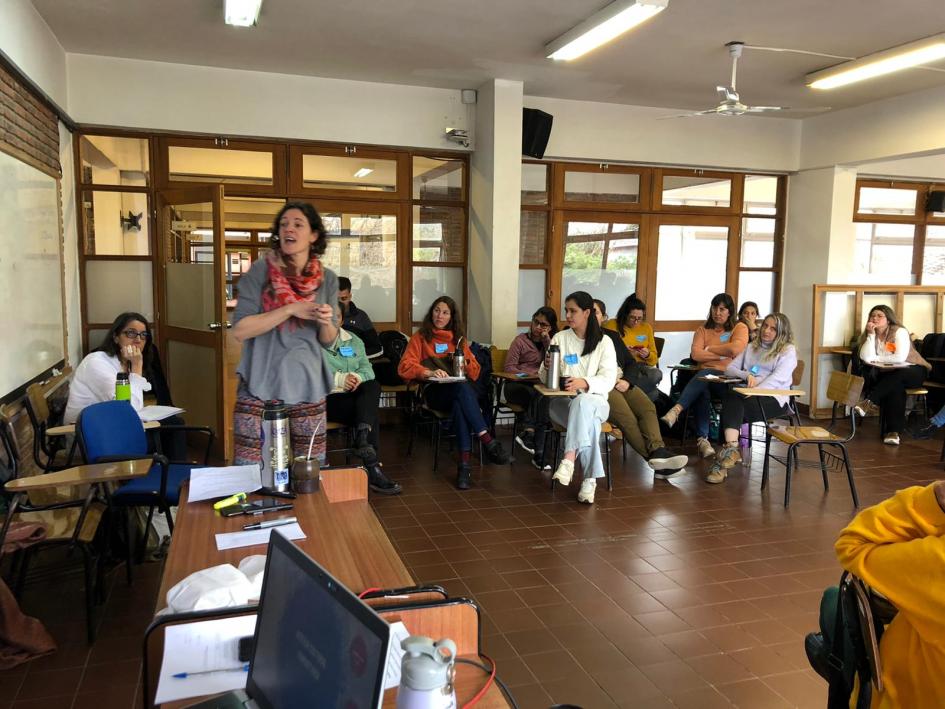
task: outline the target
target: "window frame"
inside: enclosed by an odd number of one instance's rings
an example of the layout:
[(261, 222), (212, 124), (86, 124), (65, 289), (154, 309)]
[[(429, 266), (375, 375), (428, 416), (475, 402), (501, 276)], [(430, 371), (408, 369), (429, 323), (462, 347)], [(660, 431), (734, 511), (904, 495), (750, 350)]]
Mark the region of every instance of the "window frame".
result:
[(162, 135), (156, 137), (156, 149), (152, 166), (152, 184), (159, 190), (184, 189), (218, 183), (213, 181), (170, 181), (169, 164), (169, 151), (171, 147), (194, 148), (227, 151), (269, 152), (272, 157), (272, 185), (224, 184), (226, 194), (232, 196), (284, 196), (286, 192), (286, 145), (281, 143), (224, 137), (193, 137)]

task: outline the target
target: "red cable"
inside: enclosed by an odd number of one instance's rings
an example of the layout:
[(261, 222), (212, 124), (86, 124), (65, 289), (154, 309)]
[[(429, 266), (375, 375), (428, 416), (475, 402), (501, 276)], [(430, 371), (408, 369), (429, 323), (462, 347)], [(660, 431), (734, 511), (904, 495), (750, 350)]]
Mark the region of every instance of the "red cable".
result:
[(480, 691), (467, 703), (461, 709), (468, 709), (477, 703), (487, 691), (492, 684), (496, 675), (497, 667), (496, 662), (487, 655), (480, 653), (480, 656), (488, 660), (492, 667), (492, 671), (487, 681)]
[(372, 587), (362, 591), (358, 596), (359, 599), (363, 599), (367, 594), (374, 592), (381, 591), (382, 589), (378, 587)]

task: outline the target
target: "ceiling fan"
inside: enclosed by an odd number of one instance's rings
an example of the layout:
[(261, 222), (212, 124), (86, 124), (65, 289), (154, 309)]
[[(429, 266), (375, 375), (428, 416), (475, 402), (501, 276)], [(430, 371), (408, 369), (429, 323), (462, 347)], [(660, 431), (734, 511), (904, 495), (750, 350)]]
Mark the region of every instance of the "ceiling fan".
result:
[(713, 108), (667, 116), (661, 118), (679, 118), (709, 115), (740, 116), (747, 113), (765, 113), (788, 110), (801, 111), (816, 111), (829, 110), (825, 108), (805, 109), (792, 109), (786, 106), (751, 106), (741, 102), (736, 87), (737, 64), (745, 46), (745, 42), (733, 41), (726, 44), (732, 60), (731, 86), (717, 86), (716, 90), (719, 97), (719, 104)]

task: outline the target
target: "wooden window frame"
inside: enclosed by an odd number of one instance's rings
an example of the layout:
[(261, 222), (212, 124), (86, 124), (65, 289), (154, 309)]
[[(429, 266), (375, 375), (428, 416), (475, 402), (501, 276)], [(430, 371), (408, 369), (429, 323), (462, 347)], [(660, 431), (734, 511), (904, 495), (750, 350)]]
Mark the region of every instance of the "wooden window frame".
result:
[(222, 180), (227, 196), (265, 196), (270, 197), (287, 194), (286, 173), (286, 145), (281, 143), (238, 138), (220, 137), (191, 137), (162, 135), (156, 138), (157, 148), (152, 170), (152, 182), (157, 190), (184, 189), (218, 183), (214, 181), (200, 181), (170, 180), (169, 165), (169, 151), (170, 147), (196, 148), (225, 151), (269, 152), (272, 157), (272, 185), (230, 184)]
[[(412, 153), (374, 149), (368, 146), (354, 145), (335, 145), (331, 146), (293, 145), (288, 148), (288, 191), (290, 195), (313, 199), (362, 199), (370, 201), (403, 201), (411, 198), (410, 182), (411, 184)], [(388, 160), (396, 163), (396, 190), (391, 192), (358, 190), (339, 188), (321, 188), (305, 187), (303, 167), (305, 155), (373, 160)]]
[[(654, 168), (653, 173), (652, 208), (653, 212), (687, 214), (697, 213), (706, 214), (736, 214), (742, 212), (743, 202), (743, 184), (744, 174), (700, 169)], [(695, 206), (681, 205), (667, 205), (662, 203), (663, 184), (665, 176), (717, 178), (730, 181), (730, 203), (728, 207)]]
[[(607, 163), (590, 164), (586, 163), (550, 162), (552, 177), (552, 188), (549, 196), (552, 203), (559, 209), (571, 210), (644, 212), (650, 210), (652, 170), (640, 167)], [(568, 201), (565, 196), (565, 177), (567, 172), (583, 172), (599, 174), (630, 174), (639, 176), (639, 201), (635, 203), (630, 202), (584, 201)]]

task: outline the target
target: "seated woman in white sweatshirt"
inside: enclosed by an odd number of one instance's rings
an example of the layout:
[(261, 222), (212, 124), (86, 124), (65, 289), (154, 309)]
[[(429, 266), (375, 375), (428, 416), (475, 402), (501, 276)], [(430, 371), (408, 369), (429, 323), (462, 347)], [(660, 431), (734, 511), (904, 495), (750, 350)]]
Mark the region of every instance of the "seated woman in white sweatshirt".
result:
[[(566, 428), (565, 451), (561, 462), (553, 476), (555, 480), (565, 485), (570, 484), (576, 461), (580, 462), (584, 478), (577, 500), (590, 504), (594, 502), (596, 479), (605, 475), (600, 447), (601, 424), (609, 417), (608, 393), (614, 388), (617, 378), (616, 352), (610, 338), (604, 336), (594, 312), (593, 298), (583, 290), (568, 295), (565, 301), (565, 316), (570, 329), (557, 333), (550, 342), (560, 348), (560, 374), (566, 381), (564, 389), (577, 395), (572, 398), (558, 397), (551, 399), (549, 410), (550, 420)], [(550, 360), (547, 354), (539, 373), (543, 380)]]
[[(767, 315), (758, 330), (759, 334), (726, 368), (725, 375), (742, 379), (748, 388), (787, 390), (791, 388), (794, 371), (797, 365), (796, 349), (793, 344), (793, 333), (788, 317), (780, 312)], [(705, 477), (706, 482), (717, 484), (726, 480), (728, 470), (741, 461), (739, 450), (739, 430), (743, 422), (763, 421), (786, 412), (789, 396), (745, 397), (729, 388), (722, 396), (721, 423), (725, 442)]]

